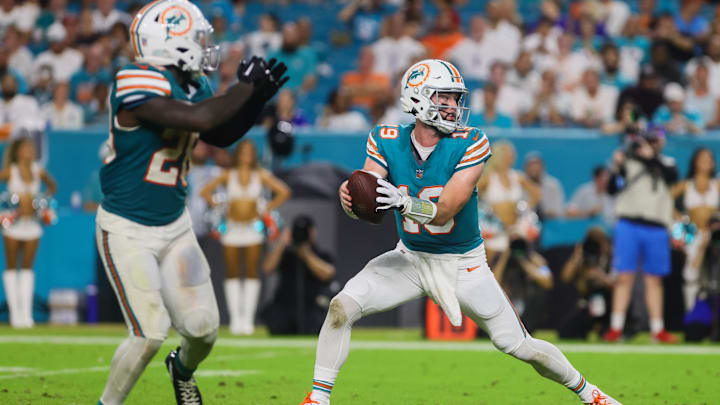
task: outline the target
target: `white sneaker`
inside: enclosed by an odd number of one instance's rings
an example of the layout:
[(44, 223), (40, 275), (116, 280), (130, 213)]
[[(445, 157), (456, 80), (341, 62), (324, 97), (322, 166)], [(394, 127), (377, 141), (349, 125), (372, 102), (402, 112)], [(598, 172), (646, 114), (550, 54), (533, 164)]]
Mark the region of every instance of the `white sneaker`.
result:
[(622, 405), (620, 402), (609, 396), (605, 394), (597, 388), (594, 388), (591, 393), (592, 397), (592, 402), (584, 402), (585, 404), (592, 405)]

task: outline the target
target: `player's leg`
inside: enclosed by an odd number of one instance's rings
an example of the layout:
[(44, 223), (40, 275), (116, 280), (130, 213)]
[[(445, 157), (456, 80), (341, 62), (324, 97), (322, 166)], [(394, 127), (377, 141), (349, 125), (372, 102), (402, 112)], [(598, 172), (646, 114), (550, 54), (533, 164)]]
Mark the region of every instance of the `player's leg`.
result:
[(641, 253), (641, 246), (638, 231), (638, 225), (621, 219), (617, 223), (614, 234), (613, 256), (613, 267), (618, 274), (613, 287), (610, 321), (610, 328), (603, 337), (607, 341), (614, 342), (620, 340), (625, 323), (626, 314), (631, 298), (635, 274)]
[(130, 335), (118, 348), (113, 357), (107, 382), (100, 401), (104, 405), (122, 404), (147, 365), (157, 352), (165, 339), (170, 325), (170, 319), (164, 307), (160, 291), (161, 281), (157, 261), (151, 246), (153, 241), (145, 239), (131, 239), (124, 236), (105, 231), (97, 227), (97, 244), (106, 273), (120, 304)]
[(662, 279), (670, 273), (671, 269), (670, 243), (668, 232), (662, 227), (648, 227), (644, 229), (642, 241), (643, 251), (643, 264), (644, 278), (646, 290), (645, 295), (648, 312), (651, 335), (654, 340), (666, 343), (677, 343), (677, 338), (666, 331), (664, 327), (663, 296), (664, 290)]
[(33, 266), (39, 242), (39, 239), (30, 239), (32, 240), (21, 241), (19, 245), (22, 256), (21, 269), (18, 274), (21, 318), (25, 327), (31, 327), (34, 325), (33, 316), (33, 304), (35, 280), (35, 276), (33, 270)]
[[(219, 326), (219, 313), (210, 277), (210, 268), (191, 228), (171, 242), (160, 264), (162, 280), (162, 296), (174, 327), (182, 337), (181, 345), (177, 352), (172, 352), (166, 359), (166, 364), (173, 380), (178, 404), (200, 403), (200, 395), (192, 374), (198, 366), (209, 354), (216, 340)], [(189, 398), (197, 398), (198, 402), (192, 402)]]
[(348, 281), (344, 289), (331, 300), (328, 313), (319, 334), (312, 392), (306, 399), (306, 403), (329, 404), (329, 398), (337, 376), (348, 355), (352, 324), (365, 315), (389, 310), (424, 294), (410, 253), (406, 250), (395, 249), (370, 261), (361, 272)]
[(230, 320), (229, 327), (231, 334), (242, 334), (244, 323), (242, 313), (243, 281), (239, 278), (240, 256), (240, 248), (226, 244), (222, 246), (226, 263), (227, 273), (224, 283), (224, 289), (226, 304)]
[(19, 283), (17, 267), (18, 249), (19, 242), (15, 239), (4, 236), (3, 239), (6, 267), (3, 273), (3, 285), (9, 313), (9, 320), (12, 327), (22, 327), (21, 317), (19, 311), (20, 307)]
[(457, 294), (462, 310), (467, 315), (488, 333), (495, 347), (508, 354), (531, 365), (540, 375), (561, 384), (575, 392), (584, 403), (592, 403), (597, 398), (605, 398), (607, 405), (620, 404), (601, 392), (593, 385), (588, 383), (555, 346), (545, 341), (533, 338), (526, 330), (519, 317), (487, 266), (487, 264), (471, 272), (463, 271), (459, 274)]
[(252, 335), (254, 331), (254, 324), (257, 306), (261, 288), (261, 284), (258, 278), (257, 269), (262, 249), (262, 244), (254, 244), (244, 248), (245, 252), (244, 259), (245, 276), (244, 283), (244, 302), (243, 304), (244, 318), (246, 322), (245, 327), (245, 332)]

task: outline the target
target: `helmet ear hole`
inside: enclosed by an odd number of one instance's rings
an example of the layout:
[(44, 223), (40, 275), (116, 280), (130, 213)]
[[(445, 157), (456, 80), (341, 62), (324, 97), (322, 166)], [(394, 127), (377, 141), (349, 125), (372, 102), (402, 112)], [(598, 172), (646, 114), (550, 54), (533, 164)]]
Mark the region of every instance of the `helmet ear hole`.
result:
[(188, 51), (188, 49), (187, 48), (183, 48), (179, 47), (180, 48), (176, 48), (176, 50), (182, 53), (184, 53)]

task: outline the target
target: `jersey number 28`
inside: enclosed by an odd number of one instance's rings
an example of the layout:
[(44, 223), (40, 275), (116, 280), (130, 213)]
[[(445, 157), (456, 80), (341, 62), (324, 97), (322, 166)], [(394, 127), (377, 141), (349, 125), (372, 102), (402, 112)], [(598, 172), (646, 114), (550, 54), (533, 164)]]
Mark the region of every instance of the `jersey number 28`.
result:
[[(450, 234), (455, 225), (455, 221), (454, 218), (443, 225), (431, 225), (427, 224), (422, 226), (429, 234), (434, 235)], [(428, 187), (424, 187), (418, 194), (418, 198), (428, 200), (440, 198), (443, 188), (442, 186), (430, 186)], [(403, 228), (404, 232), (412, 234), (420, 234), (420, 224), (404, 217), (403, 224)], [(399, 185), (398, 188), (404, 195), (409, 195), (409, 189), (407, 185)]]
[[(187, 186), (187, 181), (186, 177), (189, 169), (191, 153), (198, 135), (194, 134), (177, 135), (178, 142), (176, 146), (160, 149), (153, 154), (145, 176), (145, 181), (159, 185), (170, 186), (176, 186), (179, 177), (183, 186)], [(166, 171), (163, 167), (167, 166)]]

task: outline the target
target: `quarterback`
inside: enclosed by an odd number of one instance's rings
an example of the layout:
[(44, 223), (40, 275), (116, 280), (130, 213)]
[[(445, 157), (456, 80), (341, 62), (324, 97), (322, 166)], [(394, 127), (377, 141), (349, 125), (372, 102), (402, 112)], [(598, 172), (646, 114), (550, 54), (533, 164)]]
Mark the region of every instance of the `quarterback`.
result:
[(129, 32), (136, 60), (116, 73), (110, 96), (109, 152), (100, 173), (104, 197), (96, 217), (96, 238), (100, 255), (123, 312), (130, 335), (117, 349), (112, 360), (109, 378), (98, 404), (110, 405), (121, 404), (164, 341), (171, 325), (182, 337), (181, 346), (167, 356), (165, 363), (173, 384), (177, 404), (203, 404), (193, 374), (200, 362), (207, 357), (216, 339), (219, 322), (218, 309), (209, 276), (209, 267), (195, 237), (185, 203), (191, 152), (199, 139), (209, 144), (221, 147), (229, 146), (246, 133), (255, 121), (263, 106), (286, 81), (284, 64), (255, 58), (240, 64), (237, 83), (221, 95), (213, 96), (204, 72), (215, 69), (218, 62), (218, 48), (212, 45), (212, 28), (198, 8), (187, 0), (159, 0), (150, 3), (140, 10), (132, 22)]
[[(377, 174), (378, 209), (393, 210), (400, 239), (396, 248), (373, 259), (331, 301), (328, 314), (319, 335), (312, 391), (301, 404), (328, 405), (338, 372), (347, 358), (352, 324), (363, 316), (387, 310), (425, 295), (433, 297), (455, 326), (460, 326), (463, 311), (489, 334), (496, 348), (533, 366), (540, 375), (563, 385), (577, 394), (582, 404), (621, 405), (586, 380), (553, 344), (532, 337), (526, 330), (489, 268), (478, 223), (477, 196), (476, 185), (491, 151), (488, 139), (480, 129), (466, 127), (469, 109), (464, 106), (468, 91), (456, 67), (442, 60), (423, 60), (410, 67), (401, 80), (401, 102), (403, 110), (414, 115), (417, 122), (407, 126), (379, 125), (370, 133), (367, 143), (364, 170)], [(351, 217), (352, 200), (345, 181), (338, 190), (342, 206)]]

